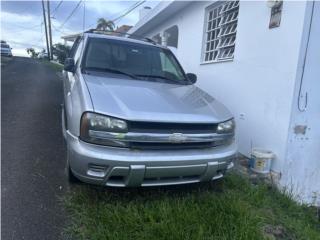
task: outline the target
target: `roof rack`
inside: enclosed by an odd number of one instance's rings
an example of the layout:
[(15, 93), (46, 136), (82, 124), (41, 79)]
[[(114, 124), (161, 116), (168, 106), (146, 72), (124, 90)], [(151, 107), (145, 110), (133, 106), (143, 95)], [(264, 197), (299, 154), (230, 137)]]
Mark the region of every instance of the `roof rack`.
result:
[(140, 40), (151, 43), (155, 45), (157, 45), (159, 44), (150, 38), (146, 37), (139, 36), (141, 35), (132, 34), (124, 32), (113, 31), (107, 30), (102, 30), (104, 31), (100, 30), (94, 29), (90, 29), (86, 31), (83, 33), (88, 33), (103, 34), (108, 35), (110, 33), (116, 33), (124, 35), (132, 36), (133, 37), (138, 37), (134, 39)]
[(157, 45), (157, 41), (156, 43), (153, 39), (146, 37), (142, 38), (148, 42), (153, 43), (151, 44)]

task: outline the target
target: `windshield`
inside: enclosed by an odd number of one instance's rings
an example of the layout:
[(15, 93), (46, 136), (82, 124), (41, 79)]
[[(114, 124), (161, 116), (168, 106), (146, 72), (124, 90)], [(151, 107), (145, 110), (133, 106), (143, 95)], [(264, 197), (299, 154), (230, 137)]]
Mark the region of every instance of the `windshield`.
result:
[(1, 48), (9, 48), (9, 45), (1, 43)]
[(109, 72), (126, 75), (132, 78), (140, 79), (169, 81), (175, 83), (180, 82), (186, 83), (185, 76), (181, 67), (173, 55), (169, 50), (160, 48), (158, 47), (123, 41), (106, 39), (93, 38), (89, 40), (88, 46), (86, 50), (83, 66), (85, 70), (93, 70)]

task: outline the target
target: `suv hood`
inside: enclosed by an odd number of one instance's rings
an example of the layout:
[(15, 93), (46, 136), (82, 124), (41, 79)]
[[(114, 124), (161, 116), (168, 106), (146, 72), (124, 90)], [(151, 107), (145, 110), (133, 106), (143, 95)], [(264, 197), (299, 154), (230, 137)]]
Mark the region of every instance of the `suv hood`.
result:
[(170, 122), (195, 123), (214, 123), (229, 120), (232, 116), (228, 110), (220, 103), (204, 91), (193, 85), (180, 85), (140, 80), (105, 77), (105, 75), (101, 76), (84, 74), (84, 77), (91, 96), (93, 107), (95, 112), (123, 119), (135, 121)]

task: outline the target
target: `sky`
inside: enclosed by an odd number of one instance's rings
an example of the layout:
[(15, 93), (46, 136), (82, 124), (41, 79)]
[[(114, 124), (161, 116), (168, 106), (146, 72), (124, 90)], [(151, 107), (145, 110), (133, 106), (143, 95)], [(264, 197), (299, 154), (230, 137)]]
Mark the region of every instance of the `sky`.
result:
[[(46, 48), (45, 31), (43, 20), (42, 4), (41, 1), (5, 1), (1, 0), (1, 40), (5, 40), (12, 48), (13, 55), (27, 56), (26, 48), (32, 47), (39, 51)], [(88, 29), (96, 26), (97, 19), (101, 17), (110, 20), (122, 15), (136, 3), (141, 1), (100, 1), (82, 0), (79, 6), (71, 17), (67, 20), (68, 18), (79, 2), (78, 0), (74, 1), (60, 0), (55, 1), (50, 0), (50, 6), (53, 44), (59, 42), (63, 43), (61, 36), (80, 32), (84, 29)], [(120, 26), (124, 24), (133, 25), (139, 20), (139, 10), (145, 6), (155, 7), (159, 2), (150, 0), (143, 3), (129, 14), (115, 22), (116, 26)], [(47, 10), (47, 2), (45, 1), (45, 6)]]

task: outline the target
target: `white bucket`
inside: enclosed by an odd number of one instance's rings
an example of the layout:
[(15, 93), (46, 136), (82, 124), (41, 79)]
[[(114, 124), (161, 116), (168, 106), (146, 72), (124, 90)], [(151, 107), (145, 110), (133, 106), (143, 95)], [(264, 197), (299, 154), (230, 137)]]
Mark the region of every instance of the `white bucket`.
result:
[(252, 149), (251, 156), (250, 167), (254, 172), (261, 173), (265, 174), (270, 172), (272, 160), (273, 160), (275, 156), (274, 153), (268, 150), (261, 149), (257, 148), (253, 148), (255, 149)]

